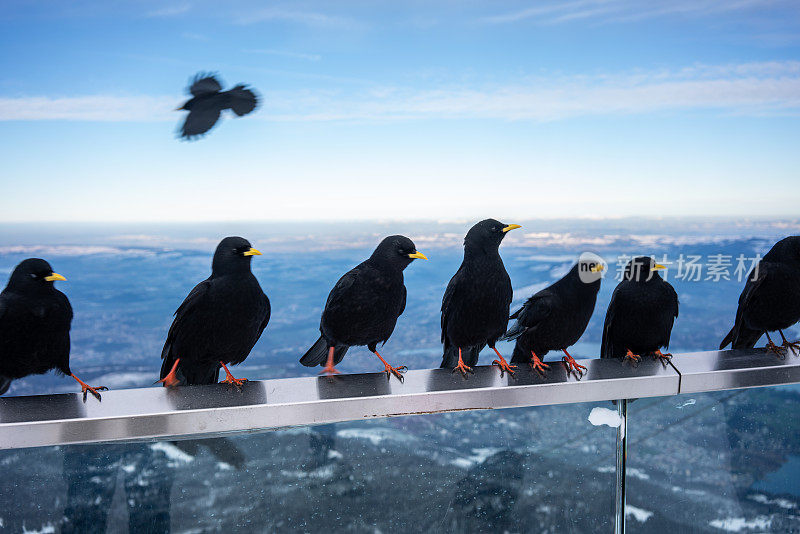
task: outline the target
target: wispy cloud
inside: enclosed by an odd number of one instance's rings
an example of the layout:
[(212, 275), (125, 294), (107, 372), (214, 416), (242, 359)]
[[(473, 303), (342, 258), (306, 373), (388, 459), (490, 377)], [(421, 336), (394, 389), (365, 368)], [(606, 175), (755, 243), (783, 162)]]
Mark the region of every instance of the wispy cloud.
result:
[(155, 18), (160, 17), (170, 17), (180, 15), (188, 12), (191, 8), (191, 4), (187, 3), (180, 3), (178, 4), (166, 5), (158, 9), (148, 12), (146, 16)]
[(271, 55), (297, 59), (301, 59), (311, 61), (319, 61), (322, 55), (288, 51), (272, 49), (248, 49), (242, 51), (251, 54)]
[(797, 5), (790, 0), (707, 0), (672, 0), (668, 2), (642, 2), (635, 0), (576, 0), (567, 2), (551, 2), (524, 9), (507, 12), (481, 18), (481, 22), (496, 24), (514, 23), (522, 21), (527, 21), (542, 24), (560, 24), (580, 20), (590, 20), (597, 23), (613, 23), (630, 22), (653, 18), (678, 15), (683, 16), (706, 16), (728, 12), (769, 7), (783, 7), (796, 9)]
[[(701, 110), (714, 110), (729, 114), (757, 116), (797, 115), (800, 111), (800, 63), (793, 60), (725, 65), (694, 65), (678, 70), (643, 71), (585, 76), (537, 77), (511, 84), (476, 87), (437, 87), (425, 89), (402, 87), (376, 87), (355, 92), (351, 89), (267, 92), (260, 119), (288, 121), (348, 121), (358, 120), (381, 121), (430, 119), (480, 119), (522, 121), (552, 121), (587, 116), (633, 115), (661, 112), (689, 112)], [(66, 98), (29, 97), (0, 99), (0, 120), (160, 121), (177, 119), (171, 111), (175, 104), (174, 97), (135, 97), (86, 96)]]
[(351, 18), (314, 11), (308, 11), (289, 8), (274, 7), (258, 10), (256, 10), (251, 13), (243, 14), (236, 18), (235, 22), (245, 25), (271, 21), (289, 22), (316, 27), (339, 28), (353, 28), (359, 26), (358, 22)]

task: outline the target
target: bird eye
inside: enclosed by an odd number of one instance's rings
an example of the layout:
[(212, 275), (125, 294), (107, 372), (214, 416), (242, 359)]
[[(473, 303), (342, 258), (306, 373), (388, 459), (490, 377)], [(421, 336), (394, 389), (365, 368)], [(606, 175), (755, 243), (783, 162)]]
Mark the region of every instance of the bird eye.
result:
[(31, 277), (31, 278), (36, 279), (38, 275), (34, 273), (32, 273), (28, 275)]

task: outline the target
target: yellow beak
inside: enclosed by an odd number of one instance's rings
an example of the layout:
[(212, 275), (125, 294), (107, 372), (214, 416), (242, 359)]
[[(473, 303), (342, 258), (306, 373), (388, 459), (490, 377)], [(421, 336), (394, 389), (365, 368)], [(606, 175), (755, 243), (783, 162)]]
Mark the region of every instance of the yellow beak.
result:
[(258, 255), (262, 255), (262, 253), (258, 250), (254, 248), (250, 248), (250, 249), (242, 254), (245, 256), (251, 256)]
[(56, 281), (64, 281), (68, 280), (62, 275), (54, 272), (48, 276), (43, 279), (51, 282)]
[(593, 272), (598, 272), (603, 271), (604, 267), (602, 264), (597, 264), (599, 265), (596, 265), (590, 269)]
[(502, 232), (505, 233), (511, 230), (518, 229), (516, 228), (521, 228), (521, 225), (515, 224), (510, 224), (502, 229)]
[(416, 259), (421, 259), (428, 260), (428, 258), (422, 253), (418, 251), (408, 255), (409, 258)]
[(653, 270), (657, 271), (662, 270), (666, 270), (666, 267), (663, 265), (659, 264), (655, 264), (653, 268)]

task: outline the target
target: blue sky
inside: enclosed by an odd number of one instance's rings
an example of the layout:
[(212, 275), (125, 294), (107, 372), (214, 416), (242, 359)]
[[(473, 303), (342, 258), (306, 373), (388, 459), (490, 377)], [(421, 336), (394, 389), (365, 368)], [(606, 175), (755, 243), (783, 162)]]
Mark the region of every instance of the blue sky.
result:
[[(7, 0), (0, 15), (0, 183), (0, 221), (118, 221), (414, 219), (457, 220), (491, 216), (506, 220), (535, 218), (699, 215), (796, 216), (800, 195), (800, 5), (796, 1), (678, 0), (656, 3), (621, 0), (342, 2), (77, 1), (66, 3)], [(264, 103), (253, 115), (239, 119), (225, 118), (206, 138), (189, 144), (174, 137), (187, 82), (198, 71), (217, 71), (227, 86), (242, 82), (255, 86)]]

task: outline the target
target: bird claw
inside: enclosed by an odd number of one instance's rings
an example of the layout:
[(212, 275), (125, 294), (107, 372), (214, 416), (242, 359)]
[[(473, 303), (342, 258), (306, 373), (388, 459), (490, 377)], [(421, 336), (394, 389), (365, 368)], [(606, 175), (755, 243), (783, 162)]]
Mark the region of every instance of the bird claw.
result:
[(229, 374), (221, 383), (226, 384), (231, 384), (235, 386), (240, 389), (249, 380), (245, 378), (236, 378)]
[(653, 356), (654, 360), (658, 360), (666, 367), (667, 363), (670, 362), (673, 356), (671, 353), (663, 353), (659, 350), (653, 351)]
[(327, 365), (317, 374), (321, 375), (330, 376), (340, 374), (342, 373), (333, 366), (327, 366)]
[(781, 346), (781, 347), (787, 351), (791, 350), (793, 354), (797, 355), (800, 351), (800, 343), (798, 342), (790, 342), (786, 339)]
[(396, 376), (402, 384), (404, 381), (403, 373), (407, 372), (408, 368), (407, 366), (403, 366), (393, 367), (385, 363), (385, 368), (384, 372), (386, 373), (387, 377), (387, 381), (390, 380), (391, 376), (392, 375)]
[(549, 369), (549, 365), (544, 363), (543, 361), (534, 354), (533, 354), (531, 362), (528, 363), (531, 367), (531, 370), (535, 371), (541, 376), (545, 376), (545, 370)]
[(492, 363), (493, 366), (496, 365), (500, 368), (501, 372), (501, 378), (504, 374), (504, 372), (508, 372), (512, 377), (516, 374), (514, 370), (518, 367), (515, 365), (511, 365), (503, 358), (501, 356), (499, 360), (494, 360)]
[(570, 356), (563, 356), (562, 361), (566, 368), (568, 375), (574, 373), (576, 378), (576, 379), (580, 380), (587, 369), (587, 367), (579, 364)]
[(630, 361), (634, 367), (638, 367), (639, 363), (643, 360), (641, 356), (633, 353), (628, 349), (623, 359), (623, 362)]
[(472, 368), (464, 364), (463, 361), (459, 361), (457, 365), (453, 368), (452, 372), (454, 373), (457, 371), (461, 372), (464, 378), (467, 378), (467, 373), (475, 374)]
[(786, 355), (787, 354), (782, 351), (782, 347), (777, 346), (771, 341), (769, 341), (765, 348), (768, 353), (770, 352), (774, 353), (777, 357), (781, 359), (785, 359)]
[(82, 387), (83, 401), (86, 402), (87, 398), (87, 394), (90, 393), (99, 401), (101, 401), (101, 396), (99, 392), (102, 391), (108, 391), (108, 387), (103, 386), (93, 387), (84, 384)]

